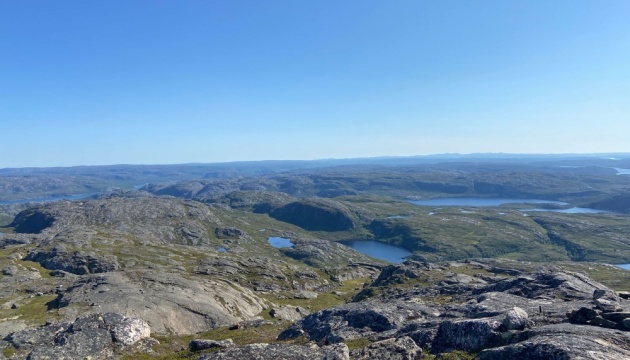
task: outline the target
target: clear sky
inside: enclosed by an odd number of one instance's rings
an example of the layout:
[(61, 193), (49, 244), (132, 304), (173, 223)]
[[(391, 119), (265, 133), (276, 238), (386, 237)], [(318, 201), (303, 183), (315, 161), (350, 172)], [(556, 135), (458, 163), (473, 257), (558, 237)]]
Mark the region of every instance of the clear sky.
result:
[(305, 159), (486, 152), (540, 153), (630, 152), (630, 0), (529, 0), (525, 1), (415, 0), (284, 0), (210, 0), (196, 1), (154, 0), (60, 1), (2, 0), (0, 4), (0, 167), (211, 162), (272, 159)]

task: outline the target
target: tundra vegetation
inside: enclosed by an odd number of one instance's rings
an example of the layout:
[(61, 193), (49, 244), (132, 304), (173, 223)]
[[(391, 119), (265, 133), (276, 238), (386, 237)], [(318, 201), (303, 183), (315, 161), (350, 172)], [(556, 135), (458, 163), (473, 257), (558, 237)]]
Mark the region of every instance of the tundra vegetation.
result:
[[(419, 359), (490, 359), (547, 356), (549, 351), (570, 357), (588, 348), (593, 359), (630, 357), (630, 303), (630, 272), (609, 264), (630, 263), (629, 176), (619, 175), (611, 167), (630, 168), (630, 161), (575, 157), (571, 158), (497, 159), (399, 159), (358, 164), (344, 162), (158, 166), (154, 167), (128, 166), (55, 169), (0, 170), (0, 304), (0, 357), (15, 359), (55, 357), (198, 359), (244, 358), (255, 352), (272, 359), (282, 353), (286, 358)], [(542, 199), (566, 204), (509, 204), (492, 207), (464, 206), (419, 206), (408, 201), (442, 197), (472, 197)], [(412, 253), (406, 263), (393, 265), (360, 253), (338, 242), (346, 240), (375, 240), (405, 248)], [(77, 194), (97, 194), (77, 200), (17, 202), (25, 199)], [(273, 236), (291, 239), (293, 247), (275, 248), (266, 240)], [(603, 213), (565, 213), (555, 211), (574, 207), (598, 209)]]

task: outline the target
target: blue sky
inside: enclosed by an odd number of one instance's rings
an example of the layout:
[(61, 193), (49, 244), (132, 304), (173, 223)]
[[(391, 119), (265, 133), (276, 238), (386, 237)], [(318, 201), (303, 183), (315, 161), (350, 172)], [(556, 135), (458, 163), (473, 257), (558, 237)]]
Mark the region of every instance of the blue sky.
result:
[(147, 164), (276, 159), (309, 159), (481, 152), (548, 153), (630, 152), (630, 0), (482, 1), (454, 0), (240, 1), (173, 1), (160, 0), (56, 1), (0, 0), (0, 167), (95, 165), (127, 163)]

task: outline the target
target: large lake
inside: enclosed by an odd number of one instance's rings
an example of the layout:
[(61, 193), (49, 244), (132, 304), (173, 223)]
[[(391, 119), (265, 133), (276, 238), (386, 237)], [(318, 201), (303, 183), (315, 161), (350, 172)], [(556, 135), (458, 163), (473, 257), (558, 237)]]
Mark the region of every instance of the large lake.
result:
[(350, 247), (357, 251), (369, 256), (394, 263), (400, 263), (404, 261), (404, 257), (411, 255), (411, 253), (405, 249), (400, 247), (372, 240), (357, 240), (355, 241), (342, 241), (339, 243)]
[(630, 169), (617, 168), (613, 168), (617, 171), (617, 175), (630, 175)]
[[(451, 206), (472, 207), (488, 207), (499, 206), (507, 204), (550, 204), (560, 206), (565, 206), (569, 204), (565, 202), (537, 199), (525, 199), (503, 198), (471, 198), (437, 198), (426, 200), (410, 200), (409, 202), (417, 205), (426, 206), (442, 206), (447, 207)], [(573, 214), (584, 213), (589, 213), (593, 214), (598, 213), (612, 213), (614, 212), (589, 208), (575, 207), (570, 208), (556, 209), (548, 209), (540, 208), (523, 210), (526, 211), (547, 211)]]
[(417, 205), (430, 206), (468, 206), (485, 207), (498, 206), (506, 204), (540, 204), (569, 205), (564, 202), (536, 199), (524, 199), (502, 198), (475, 198), (471, 197), (469, 198), (437, 198), (426, 200), (410, 200), (409, 202)]
[(616, 266), (626, 270), (630, 270), (630, 264), (617, 264), (619, 265), (614, 265)]

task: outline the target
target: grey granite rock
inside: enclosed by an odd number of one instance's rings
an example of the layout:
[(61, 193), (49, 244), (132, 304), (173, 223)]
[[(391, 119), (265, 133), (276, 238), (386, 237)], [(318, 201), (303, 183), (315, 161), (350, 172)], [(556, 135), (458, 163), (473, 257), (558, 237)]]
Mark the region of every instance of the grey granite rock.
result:
[(239, 347), (230, 348), (199, 357), (197, 360), (220, 360), (224, 359), (229, 360), (240, 359), (263, 360), (349, 360), (349, 348), (344, 344), (338, 344), (320, 347), (316, 345), (307, 346), (283, 344), (268, 344), (263, 343), (259, 344), (255, 344)]

